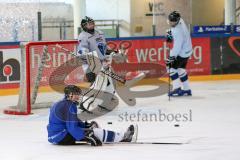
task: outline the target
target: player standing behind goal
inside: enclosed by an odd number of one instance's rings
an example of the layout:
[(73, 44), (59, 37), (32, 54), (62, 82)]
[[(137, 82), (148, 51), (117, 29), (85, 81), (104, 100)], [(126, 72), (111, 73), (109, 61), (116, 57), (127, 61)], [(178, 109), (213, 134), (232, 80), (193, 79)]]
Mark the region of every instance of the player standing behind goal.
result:
[[(80, 34), (78, 38), (78, 43), (79, 41), (78, 48), (78, 54), (82, 55), (86, 54), (90, 52), (96, 51), (100, 60), (103, 61), (106, 59), (107, 55), (110, 55), (113, 51), (107, 48), (107, 45), (105, 37), (103, 32), (99, 30), (95, 29), (95, 23), (93, 19), (89, 17), (86, 16), (81, 22), (81, 26), (83, 30)], [(88, 82), (92, 83), (95, 81), (96, 77), (95, 73), (94, 73), (90, 70), (88, 65), (87, 62), (84, 64), (83, 65), (83, 69), (86, 75)]]
[(192, 48), (192, 44), (190, 34), (184, 21), (181, 17), (179, 13), (176, 11), (171, 12), (168, 17), (168, 22), (171, 28), (171, 29), (167, 31), (167, 42), (173, 42), (173, 47), (170, 52), (169, 58), (166, 60), (166, 64), (173, 84), (173, 89), (174, 90), (170, 91), (169, 96), (182, 96), (184, 95), (191, 96), (192, 94), (189, 84), (188, 75), (186, 71), (186, 67), (188, 60), (191, 55), (193, 51)]
[(81, 121), (77, 116), (77, 107), (82, 92), (80, 88), (74, 85), (69, 85), (64, 88), (64, 93), (65, 95), (63, 99), (57, 102), (51, 107), (50, 112), (49, 119), (49, 123), (47, 127), (48, 135), (48, 141), (51, 143), (61, 145), (71, 145), (78, 144), (75, 142), (80, 141), (86, 142), (94, 146), (100, 146), (104, 143), (128, 142), (134, 141), (134, 135), (136, 131), (137, 131), (133, 125), (130, 125), (125, 133), (119, 133), (99, 128), (98, 122), (93, 121), (90, 123)]

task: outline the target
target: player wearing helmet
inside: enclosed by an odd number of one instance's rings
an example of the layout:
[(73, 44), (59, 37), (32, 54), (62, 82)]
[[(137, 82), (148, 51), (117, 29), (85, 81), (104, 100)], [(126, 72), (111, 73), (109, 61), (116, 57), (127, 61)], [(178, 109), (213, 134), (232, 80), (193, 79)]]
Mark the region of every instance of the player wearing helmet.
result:
[(173, 47), (170, 52), (169, 58), (166, 60), (166, 64), (170, 73), (169, 72), (173, 85), (173, 89), (170, 93), (169, 91), (169, 96), (182, 96), (184, 95), (191, 96), (192, 94), (189, 84), (188, 75), (186, 69), (187, 64), (188, 60), (192, 53), (193, 52), (190, 34), (187, 27), (185, 23), (181, 17), (180, 13), (176, 11), (174, 11), (168, 15), (168, 23), (172, 29), (168, 29), (166, 39), (167, 37), (167, 42), (169, 43), (173, 42)]
[[(79, 44), (78, 45), (78, 53), (79, 55), (83, 55), (88, 53), (91, 52), (96, 51), (98, 55), (98, 58), (102, 61), (105, 59), (108, 51), (107, 48), (106, 40), (103, 32), (99, 30), (95, 29), (95, 23), (93, 19), (89, 17), (86, 16), (81, 22), (81, 26), (83, 30), (80, 34), (78, 40)], [(90, 70), (88, 65), (86, 61), (84, 65), (83, 64), (83, 69), (86, 75), (87, 80), (92, 83), (95, 81), (96, 77), (95, 73), (94, 73)]]
[(125, 142), (129, 142), (133, 140), (133, 136), (136, 131), (135, 127), (132, 125), (129, 126), (126, 132), (122, 133), (119, 133), (112, 131), (99, 128), (98, 122), (93, 121), (90, 123), (80, 120), (77, 116), (77, 106), (81, 96), (82, 92), (80, 88), (74, 85), (69, 85), (64, 88), (64, 98), (56, 103), (50, 108), (49, 123), (47, 127), (48, 135), (48, 141), (51, 143), (61, 145), (72, 145), (77, 144), (78, 141), (82, 141), (92, 145), (93, 146), (100, 146), (104, 143)]

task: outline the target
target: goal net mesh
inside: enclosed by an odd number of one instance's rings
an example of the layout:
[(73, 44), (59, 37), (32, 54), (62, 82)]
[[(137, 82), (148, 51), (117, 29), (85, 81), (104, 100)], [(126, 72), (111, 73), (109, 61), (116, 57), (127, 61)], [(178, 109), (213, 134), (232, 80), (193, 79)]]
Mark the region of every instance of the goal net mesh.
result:
[(63, 98), (63, 89), (67, 84), (71, 84), (80, 85), (80, 83), (84, 82), (84, 75), (81, 63), (71, 54), (77, 51), (77, 41), (57, 41), (55, 42), (32, 42), (21, 45), (21, 57), (22, 61), (19, 94), (18, 103), (14, 106), (7, 108), (4, 112), (8, 114), (18, 114), (22, 115), (31, 113), (32, 109), (47, 107), (51, 106), (52, 103), (58, 99)]

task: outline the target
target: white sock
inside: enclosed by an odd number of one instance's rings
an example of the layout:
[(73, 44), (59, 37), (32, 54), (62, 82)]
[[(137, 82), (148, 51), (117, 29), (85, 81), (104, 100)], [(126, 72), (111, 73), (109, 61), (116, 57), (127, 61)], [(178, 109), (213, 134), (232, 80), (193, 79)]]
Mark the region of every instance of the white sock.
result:
[(98, 138), (104, 143), (105, 142), (119, 142), (123, 139), (124, 135), (124, 133), (120, 133), (112, 131), (109, 131), (104, 129), (98, 128), (94, 128), (93, 131), (94, 131), (94, 135)]
[(183, 90), (190, 90), (189, 81), (187, 80), (181, 83), (183, 83)]
[(181, 83), (179, 78), (176, 79), (172, 81), (173, 86), (173, 90), (181, 87)]

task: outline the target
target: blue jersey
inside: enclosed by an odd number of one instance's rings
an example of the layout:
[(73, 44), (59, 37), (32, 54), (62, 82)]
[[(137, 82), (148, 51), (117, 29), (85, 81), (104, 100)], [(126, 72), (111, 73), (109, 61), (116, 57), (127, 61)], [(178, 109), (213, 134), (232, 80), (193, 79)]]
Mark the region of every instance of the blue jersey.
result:
[(77, 114), (77, 104), (69, 100), (65, 99), (61, 100), (62, 101), (57, 102), (50, 108), (49, 123), (47, 127), (48, 135), (48, 141), (51, 143), (56, 144), (62, 140), (68, 133), (74, 137), (78, 141), (83, 139), (84, 137), (84, 132), (83, 128), (85, 128), (85, 123), (78, 119)]

